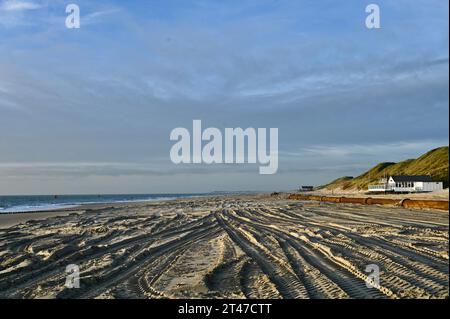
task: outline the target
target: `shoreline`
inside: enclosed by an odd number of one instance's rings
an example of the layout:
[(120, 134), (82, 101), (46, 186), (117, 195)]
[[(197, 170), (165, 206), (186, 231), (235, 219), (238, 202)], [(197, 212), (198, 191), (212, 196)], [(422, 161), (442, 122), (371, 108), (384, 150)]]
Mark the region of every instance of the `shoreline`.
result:
[(181, 201), (211, 199), (225, 197), (241, 197), (243, 198), (248, 197), (269, 196), (269, 193), (249, 194), (236, 195), (234, 194), (222, 194), (172, 198), (152, 200), (133, 201), (125, 202), (111, 202), (99, 203), (81, 204), (70, 207), (45, 210), (41, 210), (18, 212), (0, 212), (0, 231), (29, 221), (40, 220), (44, 220), (52, 217), (67, 216), (73, 213), (83, 213), (92, 210), (102, 210), (131, 207), (132, 208), (140, 208), (147, 205), (160, 205), (166, 203)]
[[(76, 210), (93, 207), (109, 205), (116, 205), (125, 204), (142, 203), (174, 200), (206, 197), (211, 196), (222, 196), (219, 194), (216, 195), (212, 194), (205, 194), (201, 193), (197, 195), (189, 194), (171, 197), (167, 196), (169, 194), (164, 194), (165, 196), (155, 198), (143, 199), (121, 200), (116, 200), (96, 202), (82, 202), (51, 204), (44, 204), (36, 206), (31, 206), (34, 208), (29, 208), (25, 210), (7, 210), (16, 207), (23, 207), (21, 206), (12, 206), (6, 209), (0, 210), (0, 216), (3, 214), (14, 214), (46, 212)], [(51, 196), (49, 195), (16, 195), (12, 196), (6, 195), (0, 197), (28, 197)], [(90, 195), (60, 195), (63, 196), (92, 196)], [(123, 196), (121, 195), (113, 195), (105, 194), (101, 196)], [(122, 195), (127, 196), (127, 193)], [(153, 193), (148, 195), (154, 195)]]
[[(137, 199), (112, 199), (100, 201), (61, 202), (57, 203), (49, 202), (43, 202), (39, 205), (34, 205), (30, 206), (24, 205), (14, 205), (0, 209), (0, 214), (7, 214), (24, 213), (47, 212), (61, 210), (79, 209), (81, 207), (102, 205), (109, 205), (126, 204), (141, 203), (161, 201), (167, 201), (181, 199), (191, 199), (207, 197), (228, 196), (248, 196), (261, 194), (262, 192), (245, 191), (243, 192), (235, 191), (237, 192), (222, 192), (200, 193), (190, 193), (178, 194), (174, 193), (162, 194), (113, 194), (91, 195), (92, 194), (82, 195), (75, 194), (73, 195), (58, 195), (58, 197), (83, 197), (98, 196), (102, 198), (122, 196), (120, 197), (139, 196), (157, 196), (153, 198), (148, 197)], [(53, 197), (53, 195), (0, 195), (0, 204), (2, 198), (15, 197), (21, 197), (25, 198), (36, 197)]]
[(53, 217), (66, 216), (75, 213), (83, 213), (90, 210), (95, 210), (112, 209), (135, 204), (137, 207), (139, 204), (143, 205), (147, 203), (157, 203), (176, 200), (178, 199), (170, 199), (150, 201), (117, 202), (110, 202), (94, 204), (81, 204), (65, 208), (58, 208), (46, 210), (41, 210), (18, 212), (4, 212), (0, 213), (0, 230), (26, 222), (36, 220), (44, 220)]

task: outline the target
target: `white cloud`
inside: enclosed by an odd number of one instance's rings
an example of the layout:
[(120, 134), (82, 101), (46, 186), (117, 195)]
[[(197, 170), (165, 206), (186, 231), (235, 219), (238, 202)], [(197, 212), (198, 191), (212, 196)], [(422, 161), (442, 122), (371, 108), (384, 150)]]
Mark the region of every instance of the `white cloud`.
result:
[(29, 18), (29, 12), (33, 12), (44, 7), (45, 6), (37, 2), (32, 1), (12, 0), (6, 0), (4, 1), (0, 0), (0, 27), (11, 28), (21, 26), (29, 26), (34, 24), (32, 19)]
[(0, 5), (0, 11), (19, 11), (30, 10), (34, 10), (42, 8), (42, 5), (39, 4), (31, 1), (10, 0), (9, 0), (5, 0), (7, 1), (3, 1)]
[(120, 9), (116, 8), (110, 8), (104, 10), (92, 12), (82, 17), (82, 23), (83, 25), (87, 25), (92, 24), (101, 20), (108, 16), (112, 15), (120, 11)]
[(356, 156), (381, 156), (391, 157), (384, 160), (388, 161), (393, 159), (406, 159), (405, 156), (419, 156), (423, 153), (437, 147), (448, 145), (448, 140), (434, 140), (432, 141), (426, 140), (424, 141), (413, 141), (378, 144), (369, 144), (327, 145), (321, 145), (304, 148), (301, 152), (295, 153), (295, 152), (286, 154), (288, 155), (295, 156), (314, 156), (340, 158), (344, 158)]

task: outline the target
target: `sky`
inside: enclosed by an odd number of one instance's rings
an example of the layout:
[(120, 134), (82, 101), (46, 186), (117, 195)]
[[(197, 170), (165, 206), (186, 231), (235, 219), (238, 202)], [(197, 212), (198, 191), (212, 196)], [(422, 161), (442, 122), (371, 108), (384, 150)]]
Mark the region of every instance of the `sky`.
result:
[[(357, 176), (376, 163), (414, 158), (433, 148), (448, 145), (449, 113), (449, 4), (447, 0), (346, 1), (324, 0), (145, 0), (127, 1), (0, 0), (0, 194), (181, 193), (242, 190), (270, 191), (295, 189), (302, 185), (320, 185), (341, 176)], [(275, 175), (259, 175), (258, 165), (183, 164), (176, 165), (170, 161), (170, 132), (177, 127), (192, 129), (193, 119), (201, 119), (203, 127), (232, 128), (279, 128), (279, 169)], [(374, 3), (380, 7), (381, 29), (369, 29), (365, 27), (366, 5)], [(70, 3), (78, 4), (81, 14), (81, 28), (66, 29), (66, 6)]]

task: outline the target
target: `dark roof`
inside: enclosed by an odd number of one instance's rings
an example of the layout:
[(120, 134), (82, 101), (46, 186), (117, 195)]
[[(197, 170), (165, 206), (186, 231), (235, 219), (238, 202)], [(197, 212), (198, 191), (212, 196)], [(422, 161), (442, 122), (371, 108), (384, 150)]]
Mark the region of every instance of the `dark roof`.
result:
[(427, 175), (399, 175), (397, 176), (392, 176), (395, 182), (432, 182), (432, 180), (431, 176)]

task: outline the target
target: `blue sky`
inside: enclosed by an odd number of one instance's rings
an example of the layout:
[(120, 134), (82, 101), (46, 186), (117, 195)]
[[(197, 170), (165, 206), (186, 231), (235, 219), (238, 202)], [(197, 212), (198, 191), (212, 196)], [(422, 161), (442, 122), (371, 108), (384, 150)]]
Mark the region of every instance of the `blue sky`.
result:
[[(417, 156), (437, 146), (448, 145), (449, 92), (448, 87), (448, 0), (349, 1), (251, 0), (213, 1), (166, 0), (134, 1), (78, 1), (0, 0), (0, 194), (179, 192), (197, 192), (217, 190), (286, 190), (305, 184), (320, 184), (343, 175), (357, 175), (379, 161), (396, 161)], [(205, 127), (279, 127), (279, 172), (271, 176), (260, 176), (256, 166), (175, 165), (169, 160), (170, 132), (175, 127), (192, 127), (192, 119), (201, 119)], [(381, 30), (365, 29), (365, 6), (370, 3), (379, 4), (381, 11)], [(78, 4), (81, 11), (81, 29), (65, 29), (65, 6), (70, 3)]]

